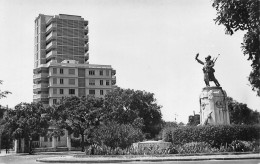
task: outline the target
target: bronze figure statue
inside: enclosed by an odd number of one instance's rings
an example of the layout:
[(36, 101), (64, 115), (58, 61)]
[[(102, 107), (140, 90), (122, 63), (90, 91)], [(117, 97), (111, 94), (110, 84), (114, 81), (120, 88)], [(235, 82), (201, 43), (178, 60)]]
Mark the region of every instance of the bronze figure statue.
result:
[(214, 73), (215, 72), (214, 67), (213, 69), (215, 63), (217, 59), (218, 58), (211, 60), (211, 56), (210, 55), (205, 58), (205, 62), (202, 62), (202, 61), (198, 59), (199, 53), (197, 53), (195, 59), (201, 64), (205, 66), (203, 66), (204, 80), (207, 87), (209, 87), (210, 86), (209, 81), (214, 81), (215, 85), (219, 87), (221, 85), (217, 82), (219, 81), (215, 78)]

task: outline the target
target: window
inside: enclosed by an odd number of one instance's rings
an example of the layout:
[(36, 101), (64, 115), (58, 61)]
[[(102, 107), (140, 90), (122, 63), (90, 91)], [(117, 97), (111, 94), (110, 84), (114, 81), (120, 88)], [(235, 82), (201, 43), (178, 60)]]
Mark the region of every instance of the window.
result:
[(103, 70), (98, 71), (100, 72), (100, 76), (103, 76)]
[(75, 93), (75, 89), (69, 89), (69, 94), (74, 95)]
[(106, 76), (109, 76), (109, 70), (106, 70)]
[(109, 80), (106, 80), (106, 85), (109, 86), (110, 85)]
[(89, 90), (89, 94), (91, 95), (95, 95), (95, 90)]
[(60, 94), (63, 94), (63, 89), (60, 89)]
[(104, 94), (102, 89), (101, 91), (100, 89), (100, 95), (103, 95)]
[(106, 90), (106, 94), (108, 94), (110, 91), (111, 90)]
[(53, 84), (57, 84), (57, 78), (53, 78)]
[(95, 71), (93, 70), (89, 70), (89, 75), (95, 75)]
[(53, 68), (53, 74), (57, 74), (57, 68)]
[(56, 104), (57, 103), (57, 99), (53, 99), (53, 104)]
[(71, 75), (75, 75), (75, 69), (69, 69), (69, 74)]
[(69, 85), (75, 85), (75, 79), (69, 79)]
[(63, 74), (63, 69), (60, 69), (60, 74)]
[(95, 85), (95, 80), (94, 79), (90, 79), (89, 81), (89, 85)]
[(63, 84), (63, 79), (60, 79), (60, 84)]
[(50, 137), (50, 142), (52, 142), (52, 137)]
[(55, 88), (53, 88), (53, 94), (57, 94), (57, 89)]
[(103, 85), (103, 80), (100, 80), (100, 85)]

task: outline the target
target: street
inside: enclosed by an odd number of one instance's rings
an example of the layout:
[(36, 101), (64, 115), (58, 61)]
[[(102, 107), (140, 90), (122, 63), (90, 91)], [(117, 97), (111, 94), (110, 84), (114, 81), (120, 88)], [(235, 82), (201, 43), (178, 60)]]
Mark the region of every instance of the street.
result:
[[(208, 164), (206, 163), (215, 164), (256, 164), (260, 164), (260, 160), (258, 159), (254, 159), (250, 160), (218, 160), (200, 161), (175, 161), (157, 162), (142, 162), (138, 161), (132, 162), (127, 162), (130, 164), (145, 164), (149, 163), (156, 164)], [(12, 155), (4, 156), (0, 157), (0, 164), (45, 164), (47, 163), (40, 162), (36, 162), (36, 159), (40, 158), (44, 158), (48, 157), (57, 156), (57, 154), (55, 155), (50, 154), (46, 154), (44, 155)]]

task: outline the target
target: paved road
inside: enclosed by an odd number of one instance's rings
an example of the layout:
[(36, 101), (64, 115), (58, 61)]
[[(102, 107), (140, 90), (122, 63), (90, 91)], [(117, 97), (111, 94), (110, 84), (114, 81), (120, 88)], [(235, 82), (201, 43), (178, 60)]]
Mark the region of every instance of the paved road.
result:
[[(219, 160), (201, 161), (179, 161), (161, 162), (128, 162), (128, 164), (150, 164), (148, 163), (157, 164), (209, 164), (207, 163), (212, 164), (260, 164), (260, 160), (258, 159), (255, 159), (251, 160)], [(48, 164), (46, 163), (40, 162), (36, 162), (36, 159), (40, 158), (44, 158), (53, 156), (57, 156), (55, 155), (47, 154), (49, 155), (16, 155), (4, 156), (0, 157), (0, 164)], [(71, 163), (66, 163), (69, 164)], [(117, 164), (119, 163), (114, 163)]]

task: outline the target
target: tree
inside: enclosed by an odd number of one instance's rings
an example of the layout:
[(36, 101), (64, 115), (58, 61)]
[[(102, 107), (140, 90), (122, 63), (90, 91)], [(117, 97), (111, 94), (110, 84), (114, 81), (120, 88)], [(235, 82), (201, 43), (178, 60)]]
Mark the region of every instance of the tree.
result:
[[(0, 89), (0, 99), (6, 97), (7, 94), (11, 94), (11, 92), (7, 91), (1, 91)], [(0, 84), (4, 83), (2, 82), (4, 81), (0, 80)]]
[(21, 103), (17, 105), (16, 105), (14, 110), (9, 109), (6, 114), (3, 120), (4, 122), (4, 133), (11, 138), (20, 140), (21, 139), (25, 139), (25, 141), (29, 141), (29, 152), (31, 155), (32, 151), (32, 142), (33, 138), (38, 138), (36, 137), (42, 136), (46, 134), (49, 126), (47, 118), (43, 117), (42, 114), (46, 113), (46, 110), (41, 103)]
[(231, 124), (259, 124), (260, 122), (260, 113), (255, 110), (254, 112), (252, 109), (248, 108), (246, 104), (240, 103), (234, 100), (230, 97), (228, 97), (228, 107), (230, 116), (230, 120)]
[(141, 127), (142, 131), (146, 134), (146, 138), (150, 139), (155, 137), (159, 133), (162, 128), (162, 124), (163, 124), (161, 112), (160, 110), (161, 106), (157, 105), (156, 100), (153, 93), (150, 93), (145, 91), (126, 89), (117, 88), (112, 92), (111, 92), (105, 96), (105, 111), (107, 112), (106, 119), (110, 121), (114, 121), (120, 124), (135, 124), (138, 122), (139, 127)]
[[(69, 133), (80, 134), (81, 136), (81, 143), (82, 151), (84, 151), (85, 141), (89, 144), (91, 143), (92, 135), (94, 129), (99, 125), (101, 120), (103, 116), (102, 112), (103, 108), (103, 99), (101, 98), (96, 98), (92, 96), (82, 97), (78, 98), (80, 97), (72, 96), (74, 97), (67, 97), (62, 99), (59, 104), (55, 105), (51, 108), (53, 110), (49, 110), (49, 114), (51, 115), (52, 121), (53, 122), (59, 127), (57, 130), (61, 129), (65, 129), (69, 131)], [(86, 135), (86, 140), (85, 138)]]
[(260, 42), (259, 38), (260, 32), (260, 21), (259, 17), (260, 13), (260, 1), (258, 0), (214, 0), (212, 5), (217, 11), (217, 17), (213, 20), (219, 25), (221, 24), (225, 26), (226, 34), (232, 35), (235, 31), (239, 30), (246, 31), (243, 39), (242, 48), (244, 55), (249, 55), (247, 60), (251, 60), (252, 62), (251, 64), (252, 70), (248, 78), (251, 85), (253, 91), (256, 91), (258, 96), (260, 96)]
[(117, 148), (119, 147), (124, 149), (132, 145), (132, 143), (136, 142), (141, 141), (144, 139), (144, 136), (142, 132), (139, 128), (134, 127), (133, 125), (127, 124), (119, 124), (115, 122), (108, 122), (108, 123), (100, 125), (94, 132), (94, 141), (100, 145), (104, 145), (103, 144), (112, 148)]

